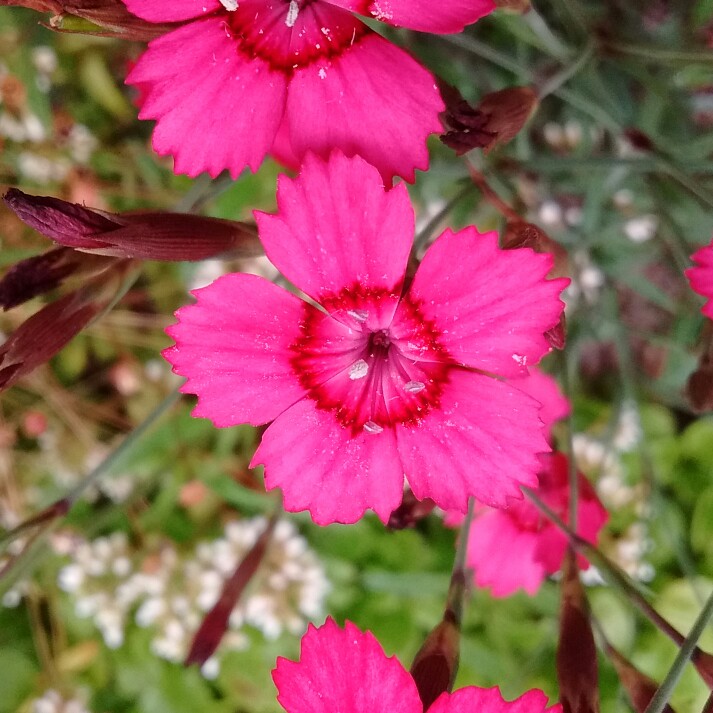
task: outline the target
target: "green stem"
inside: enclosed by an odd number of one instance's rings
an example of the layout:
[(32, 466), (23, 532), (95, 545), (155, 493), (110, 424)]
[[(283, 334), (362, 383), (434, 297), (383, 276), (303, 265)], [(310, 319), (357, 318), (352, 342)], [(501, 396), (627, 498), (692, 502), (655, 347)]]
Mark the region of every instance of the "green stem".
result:
[(712, 592), (695, 622), (690, 632), (683, 643), (668, 673), (646, 708), (645, 713), (662, 713), (666, 706), (674, 689), (678, 682), (686, 665), (690, 661), (697, 649), (697, 643), (707, 625), (713, 616), (713, 594)]
[(574, 76), (580, 71), (593, 55), (595, 47), (593, 42), (590, 40), (585, 47), (582, 53), (573, 62), (564, 65), (562, 69), (554, 75), (542, 85), (538, 92), (538, 98), (540, 102), (549, 95), (554, 93), (570, 80)]
[(616, 53), (640, 57), (644, 58), (651, 61), (666, 62), (680, 62), (688, 64), (692, 63), (713, 64), (713, 54), (709, 51), (680, 51), (664, 49), (656, 46), (644, 46), (627, 44), (606, 40), (600, 45), (605, 49), (611, 50)]

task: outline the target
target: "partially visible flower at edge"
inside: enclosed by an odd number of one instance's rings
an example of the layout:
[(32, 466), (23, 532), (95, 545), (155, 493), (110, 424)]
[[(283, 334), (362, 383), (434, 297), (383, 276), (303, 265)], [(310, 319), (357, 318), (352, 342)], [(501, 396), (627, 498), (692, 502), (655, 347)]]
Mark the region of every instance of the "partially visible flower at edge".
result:
[[(475, 586), (489, 588), (494, 597), (506, 597), (521, 589), (531, 596), (535, 594), (547, 576), (560, 570), (567, 548), (567, 537), (528, 500), (511, 501), (507, 509), (482, 508), (471, 525), (468, 545), (467, 564), (474, 569)], [(542, 465), (536, 494), (565, 522), (569, 522), (569, 499), (568, 460), (564, 454), (556, 452), (541, 456)], [(578, 472), (577, 534), (595, 545), (599, 532), (608, 519), (608, 514), (588, 480)], [(584, 558), (578, 557), (579, 569), (587, 569), (589, 565)]]
[[(379, 643), (371, 632), (363, 632), (348, 620), (343, 630), (330, 618), (320, 628), (310, 625), (302, 641), (299, 662), (279, 657), (272, 676), (278, 691), (278, 701), (288, 713), (331, 713), (337, 710), (346, 713), (356, 713), (368, 710), (372, 713), (423, 713), (423, 706), (414, 680), (395, 657), (387, 657)], [(541, 690), (531, 690), (512, 702), (505, 701), (497, 687), (487, 689), (470, 686), (451, 693), (445, 692), (428, 708), (428, 713), (469, 713), (474, 710), (494, 713), (562, 713), (560, 704), (547, 709), (547, 697)]]
[(283, 275), (318, 303), (322, 310), (260, 278), (241, 274), (227, 275), (195, 293), (199, 302), (177, 311), (178, 323), (167, 329), (177, 345), (164, 351), (175, 372), (189, 378), (182, 391), (199, 395), (194, 415), (210, 418), (219, 428), (245, 422), (258, 426), (272, 421), (250, 465), (264, 464), (266, 488), (281, 487), (287, 511), (309, 510), (317, 524), (356, 522), (369, 507), (385, 522), (402, 500), (404, 473), (417, 499), (431, 498), (439, 507), (465, 512), (470, 495), (496, 507), (520, 496), (520, 484), (537, 485), (538, 453), (549, 451), (535, 400), (496, 377), (521, 376), (549, 350), (544, 333), (557, 322), (564, 306), (559, 297), (567, 279), (546, 280), (553, 258), (526, 249), (500, 250), (495, 233), (480, 234), (473, 227), (454, 233), (447, 229), (428, 250), (406, 294), (402, 295), (406, 266), (413, 241), (414, 216), (404, 184), (386, 193), (377, 170), (358, 157), (350, 159), (335, 151), (327, 163), (309, 155), (297, 180), (281, 176), (277, 194), (279, 215), (255, 214), (267, 257)]
[(696, 266), (687, 269), (685, 273), (690, 283), (692, 290), (708, 299), (701, 310), (704, 315), (710, 319), (713, 319), (713, 240), (710, 244), (700, 249), (690, 257)]
[(351, 155), (359, 154), (378, 167), (387, 182), (396, 174), (412, 182), (415, 168), (428, 168), (427, 135), (442, 131), (438, 116), (444, 107), (433, 77), (406, 52), (387, 41), (352, 14), (359, 13), (394, 25), (427, 32), (454, 33), (495, 9), (492, 0), (444, 0), (436, 5), (427, 0), (244, 0), (175, 0), (169, 3), (152, 0), (123, 0), (130, 12), (148, 21), (186, 23), (152, 41), (127, 78), (127, 83), (137, 87), (143, 98), (139, 118), (157, 120), (152, 145), (160, 155), (173, 155), (175, 172), (194, 176), (206, 170), (213, 177), (226, 168), (234, 178), (247, 166), (255, 172), (269, 152), (295, 168), (309, 150), (326, 158), (333, 147)]

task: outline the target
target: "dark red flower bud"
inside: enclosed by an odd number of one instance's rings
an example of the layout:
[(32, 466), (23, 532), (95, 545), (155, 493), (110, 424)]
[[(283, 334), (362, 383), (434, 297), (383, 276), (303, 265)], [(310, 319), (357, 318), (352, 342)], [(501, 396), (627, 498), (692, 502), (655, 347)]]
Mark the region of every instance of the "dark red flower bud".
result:
[(451, 692), (457, 671), (459, 659), (459, 647), (460, 631), (459, 624), (450, 611), (446, 611), (443, 619), (430, 633), (413, 661), (410, 672), (416, 684), (423, 706), (423, 710), (427, 711), (434, 701), (445, 691)]
[(116, 214), (89, 208), (51, 197), (30, 196), (13, 187), (3, 199), (23, 222), (57, 243), (77, 250), (115, 257), (165, 261), (194, 261), (227, 254), (233, 257), (252, 257), (262, 254), (262, 247), (255, 230), (248, 224), (187, 214), (155, 212)]
[(43, 254), (32, 257), (15, 264), (0, 280), (0, 307), (7, 310), (56, 288), (68, 277), (80, 275), (86, 277), (108, 268), (115, 261), (110, 258), (79, 253), (72, 249), (61, 247)]
[(449, 130), (441, 137), (441, 141), (461, 155), (475, 148), (482, 148), (487, 153), (497, 146), (507, 143), (517, 135), (532, 114), (537, 104), (537, 96), (534, 90), (529, 87), (513, 87), (485, 95), (476, 107), (471, 106), (453, 87), (441, 85), (441, 93), (447, 108), (443, 116), (444, 123)]
[(591, 625), (586, 597), (580, 579), (575, 555), (571, 549), (567, 553), (563, 567), (561, 610), (560, 615), (560, 632), (557, 651), (557, 674), (560, 690), (560, 699), (564, 713), (598, 713), (599, 707), (597, 655)]
[(435, 503), (427, 497), (423, 500), (418, 500), (409, 488), (404, 493), (403, 499), (401, 505), (391, 513), (387, 526), (388, 528), (398, 530), (414, 527), (418, 522), (428, 516), (435, 507)]
[(203, 665), (216, 650), (226, 631), (229, 623), (229, 618), (242, 593), (256, 572), (266, 553), (277, 519), (276, 514), (270, 521), (255, 543), (238, 566), (231, 578), (225, 583), (219, 599), (205, 617), (194, 637), (190, 650), (183, 664), (187, 666), (194, 664)]
[(94, 279), (83, 287), (42, 308), (18, 327), (0, 347), (0, 390), (7, 388), (55, 355), (93, 319), (110, 305), (126, 276), (129, 261), (115, 261), (111, 273)]

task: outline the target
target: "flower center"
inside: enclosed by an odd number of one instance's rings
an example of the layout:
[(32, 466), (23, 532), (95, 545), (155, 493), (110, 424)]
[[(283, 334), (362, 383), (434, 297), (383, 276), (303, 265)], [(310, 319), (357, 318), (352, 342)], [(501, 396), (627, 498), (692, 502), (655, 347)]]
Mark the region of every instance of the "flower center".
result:
[(293, 369), (311, 398), (323, 409), (332, 411), (342, 426), (351, 429), (354, 435), (363, 432), (376, 435), (398, 424), (413, 426), (419, 423), (433, 407), (437, 406), (453, 362), (438, 342), (438, 334), (434, 326), (424, 319), (417, 307), (406, 300), (401, 301), (394, 316), (394, 297), (384, 291), (365, 291), (357, 286), (338, 295), (321, 300), (333, 317), (306, 305), (301, 337), (291, 346)]
[(240, 0), (236, 3), (232, 0), (220, 0), (225, 10), (219, 10), (224, 19), (227, 31), (236, 41), (239, 51), (252, 59), (258, 57), (267, 62), (273, 69), (288, 73), (311, 64), (321, 59), (330, 59), (343, 53), (369, 31), (366, 26), (349, 12), (321, 0)]

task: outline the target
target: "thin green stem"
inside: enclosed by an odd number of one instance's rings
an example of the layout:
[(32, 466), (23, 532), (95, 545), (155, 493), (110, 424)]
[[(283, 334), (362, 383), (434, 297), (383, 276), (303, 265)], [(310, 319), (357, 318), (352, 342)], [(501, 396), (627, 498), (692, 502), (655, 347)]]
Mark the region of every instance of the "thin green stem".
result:
[(687, 64), (693, 63), (708, 64), (713, 64), (713, 54), (709, 51), (685, 51), (671, 50), (651, 45), (647, 46), (627, 44), (606, 40), (600, 44), (605, 49), (611, 50), (616, 53), (640, 57), (652, 62), (679, 62)]
[(581, 54), (572, 62), (564, 65), (562, 69), (545, 82), (540, 88), (538, 92), (538, 97), (540, 101), (549, 95), (554, 93), (576, 75), (592, 57), (595, 49), (594, 43), (590, 40), (585, 47)]
[(706, 627), (713, 616), (713, 593), (711, 593), (705, 605), (701, 611), (692, 628), (682, 645), (668, 673), (646, 708), (645, 713), (662, 713), (666, 706), (674, 689), (678, 682), (686, 665), (694, 655), (697, 649), (697, 643)]
[(180, 394), (176, 388), (165, 397), (149, 415), (125, 437), (121, 444), (93, 469), (73, 488), (67, 494), (64, 499), (68, 500), (70, 504), (74, 503), (93, 482), (112, 469), (119, 460), (126, 455), (147, 432), (180, 398)]
[(456, 622), (461, 622), (466, 589), (466, 583), (468, 579), (466, 575), (466, 561), (469, 537), (474, 514), (474, 499), (470, 497), (467, 513), (460, 530), (446, 604), (446, 610), (452, 613)]

